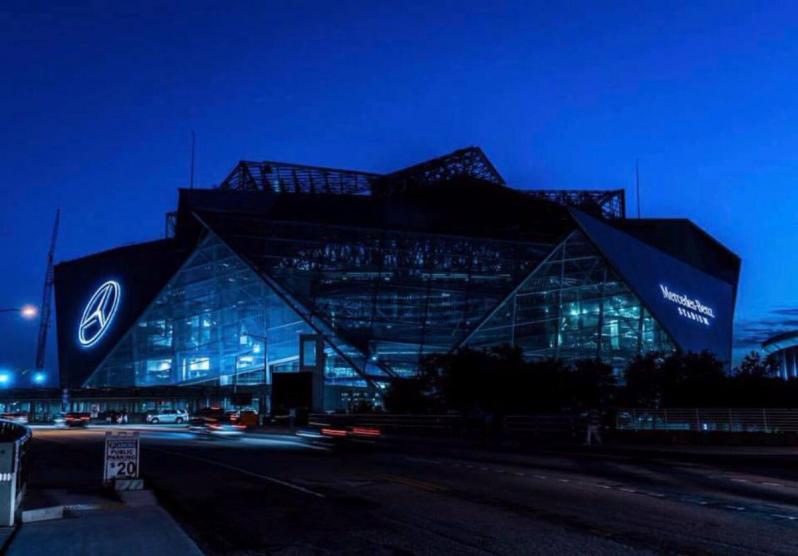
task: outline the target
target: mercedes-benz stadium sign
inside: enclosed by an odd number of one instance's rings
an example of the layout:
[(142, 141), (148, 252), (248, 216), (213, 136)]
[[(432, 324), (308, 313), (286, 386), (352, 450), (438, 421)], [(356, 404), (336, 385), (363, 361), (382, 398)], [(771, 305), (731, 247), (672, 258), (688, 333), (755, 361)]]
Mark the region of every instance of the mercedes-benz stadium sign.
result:
[(109, 280), (102, 284), (95, 292), (86, 305), (79, 323), (78, 332), (78, 339), (81, 346), (87, 348), (96, 344), (103, 336), (110, 326), (118, 308), (121, 296), (121, 288), (119, 283), (113, 280)]
[(693, 320), (706, 326), (710, 326), (711, 320), (715, 318), (714, 310), (697, 299), (671, 291), (667, 286), (660, 284), (659, 286), (663, 297), (676, 305), (680, 316)]

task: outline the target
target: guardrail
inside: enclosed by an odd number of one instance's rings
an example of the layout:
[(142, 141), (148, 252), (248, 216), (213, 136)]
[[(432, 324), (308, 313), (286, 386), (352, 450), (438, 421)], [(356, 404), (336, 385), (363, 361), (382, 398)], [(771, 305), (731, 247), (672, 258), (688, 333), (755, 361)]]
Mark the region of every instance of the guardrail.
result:
[(657, 409), (636, 408), (618, 410), (616, 428), (620, 430), (649, 431), (752, 432), (779, 433), (798, 432), (798, 409), (738, 408), (691, 408)]
[(561, 413), (555, 414), (511, 415), (504, 418), (503, 425), (503, 431), (510, 436), (549, 436), (554, 435), (565, 438), (575, 436), (579, 433), (580, 424), (579, 417), (574, 415)]
[(560, 414), (511, 415), (497, 421), (489, 417), (465, 416), (454, 414), (432, 415), (415, 415), (376, 413), (371, 414), (312, 414), (309, 419), (309, 424), (319, 426), (354, 426), (375, 427), (385, 433), (404, 434), (416, 434), (442, 436), (456, 436), (483, 431), (501, 432), (513, 436), (543, 436), (547, 435), (572, 436), (576, 434), (578, 427), (578, 418), (572, 415)]
[(27, 464), (29, 442), (31, 438), (31, 433), (28, 427), (10, 421), (0, 420), (0, 526), (14, 526), (16, 514), (25, 492), (30, 468)]
[(418, 415), (367, 413), (360, 414), (312, 414), (309, 419), (309, 425), (354, 425), (379, 428), (382, 432), (396, 432), (428, 434), (454, 434), (463, 422), (463, 418), (458, 415)]

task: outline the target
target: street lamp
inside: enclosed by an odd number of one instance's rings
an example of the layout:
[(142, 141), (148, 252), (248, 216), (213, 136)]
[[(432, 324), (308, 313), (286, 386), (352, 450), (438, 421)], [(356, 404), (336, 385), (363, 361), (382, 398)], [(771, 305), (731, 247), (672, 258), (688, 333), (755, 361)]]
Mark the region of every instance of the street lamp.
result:
[(15, 308), (0, 308), (0, 313), (17, 313), (24, 318), (29, 320), (35, 318), (38, 314), (38, 308), (33, 305), (24, 305), (23, 307)]

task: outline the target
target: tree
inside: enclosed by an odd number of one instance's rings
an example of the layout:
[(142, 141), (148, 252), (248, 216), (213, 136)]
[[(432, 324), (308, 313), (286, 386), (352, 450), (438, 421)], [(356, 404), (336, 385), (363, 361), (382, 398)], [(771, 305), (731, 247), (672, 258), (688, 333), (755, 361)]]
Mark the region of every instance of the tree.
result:
[(660, 407), (664, 394), (664, 379), (663, 364), (667, 355), (656, 352), (650, 352), (644, 355), (638, 355), (628, 364), (624, 372), (626, 385), (623, 394), (625, 404), (636, 406), (654, 408)]
[(571, 405), (585, 405), (589, 407), (605, 407), (612, 401), (616, 388), (616, 380), (611, 366), (597, 359), (586, 359), (576, 361), (571, 371), (566, 377), (569, 383), (568, 389)]
[(414, 377), (412, 378), (400, 378), (393, 380), (383, 396), (383, 401), (386, 407), (387, 411), (394, 413), (408, 413), (421, 414), (430, 412), (434, 405), (425, 381), (421, 378)]
[(729, 379), (724, 371), (723, 364), (711, 353), (706, 351), (699, 353), (679, 353), (665, 354), (653, 352), (637, 357), (629, 363), (625, 371), (626, 385), (624, 392), (625, 403), (646, 407), (685, 407), (722, 405), (727, 402), (728, 396)]
[(744, 357), (736, 370), (736, 374), (752, 377), (772, 377), (777, 375), (779, 369), (777, 361), (773, 354), (763, 359), (757, 351), (752, 351)]

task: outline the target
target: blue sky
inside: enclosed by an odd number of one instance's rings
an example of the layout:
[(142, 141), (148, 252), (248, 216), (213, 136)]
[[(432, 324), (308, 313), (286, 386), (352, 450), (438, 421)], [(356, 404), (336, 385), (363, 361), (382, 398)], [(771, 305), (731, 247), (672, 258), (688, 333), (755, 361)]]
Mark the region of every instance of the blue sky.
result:
[[(163, 236), (163, 214), (174, 207), (177, 187), (188, 183), (190, 130), (198, 134), (197, 183), (217, 183), (239, 159), (272, 159), (383, 172), (471, 144), (481, 145), (512, 186), (552, 188), (629, 188), (629, 206), (634, 207), (634, 160), (640, 159), (643, 216), (688, 216), (744, 258), (737, 316), (744, 333), (798, 322), (792, 310), (798, 303), (793, 284), (798, 166), (798, 32), (798, 5), (787, 2), (465, 2), (204, 2), (9, 2), (0, 7), (0, 154), (0, 261), (0, 307), (39, 302), (50, 226), (57, 206), (63, 210), (57, 257), (61, 261), (118, 245)], [(0, 314), (0, 366), (31, 366), (35, 349), (35, 324)], [(48, 360), (56, 367), (53, 341)]]

